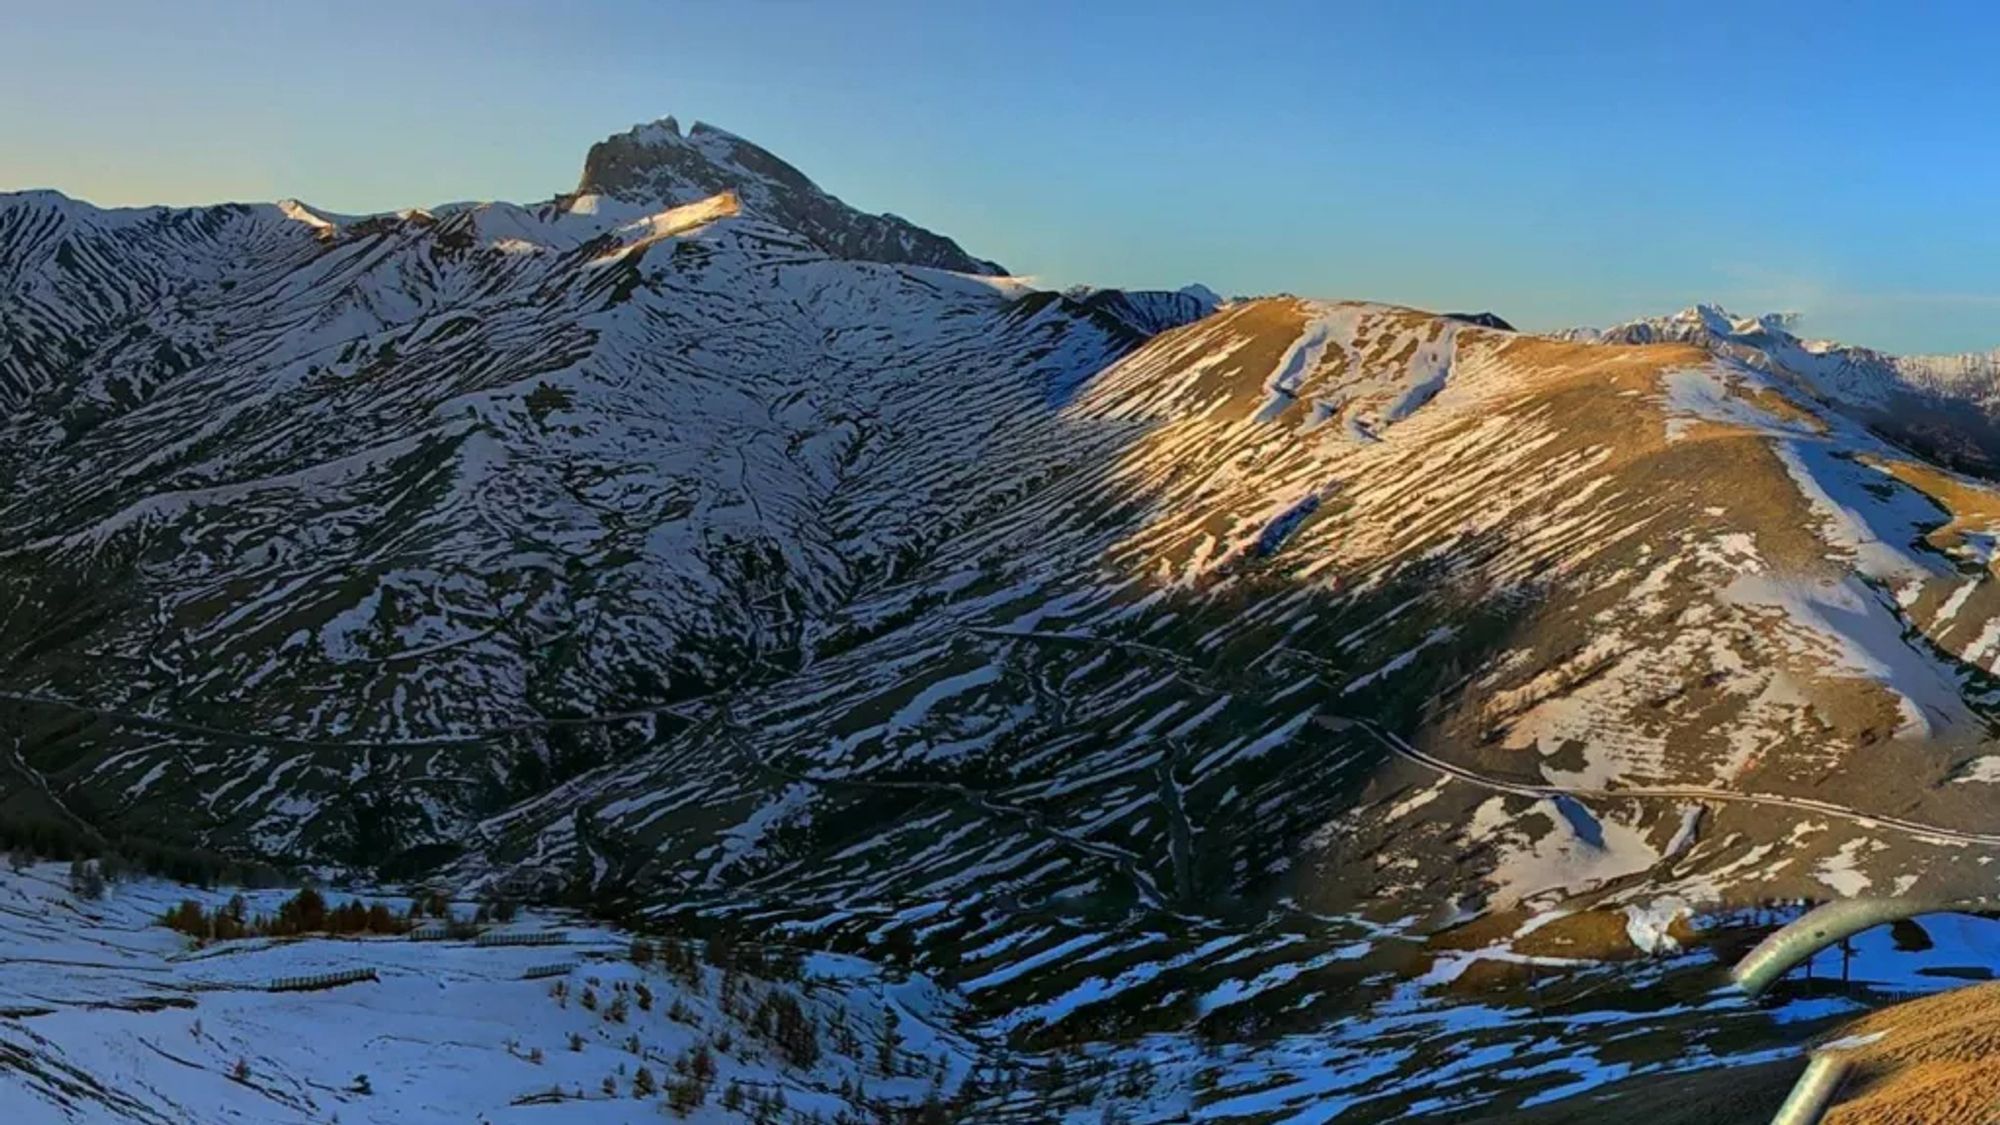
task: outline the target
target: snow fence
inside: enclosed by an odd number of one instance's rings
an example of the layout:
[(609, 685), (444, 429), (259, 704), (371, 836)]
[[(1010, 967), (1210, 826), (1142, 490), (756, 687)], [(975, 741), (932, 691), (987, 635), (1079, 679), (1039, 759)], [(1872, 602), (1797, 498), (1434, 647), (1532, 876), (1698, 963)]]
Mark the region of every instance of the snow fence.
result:
[(316, 974), (276, 978), (266, 985), (266, 991), (296, 991), (329, 988), (361, 981), (375, 981), (379, 979), (375, 968), (358, 968)]
[(488, 931), (479, 934), (475, 939), (475, 946), (552, 945), (567, 944), (568, 934), (562, 931)]

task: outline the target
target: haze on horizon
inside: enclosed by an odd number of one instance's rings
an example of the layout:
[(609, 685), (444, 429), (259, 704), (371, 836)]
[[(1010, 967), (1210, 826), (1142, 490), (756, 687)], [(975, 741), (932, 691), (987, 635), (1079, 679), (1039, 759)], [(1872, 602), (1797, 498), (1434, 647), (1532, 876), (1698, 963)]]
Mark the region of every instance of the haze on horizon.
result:
[(1990, 116), (2000, 81), (1984, 54), (2000, 12), (1968, 3), (1933, 6), (1920, 16), (1884, 4), (1830, 13), (1806, 4), (1754, 4), (1723, 19), (1698, 18), (1683, 5), (1507, 4), (1263, 4), (1247, 15), (1195, 4), (693, 4), (600, 0), (558, 8), (518, 1), (267, 5), (230, 0), (162, 6), (127, 0), (7, 8), (0, 54), (0, 191), (47, 186), (105, 206), (297, 197), (333, 211), (367, 212), (471, 198), (541, 199), (570, 187), (591, 142), (658, 115), (710, 121), (769, 148), (857, 207), (902, 214), (1044, 283), (1172, 287), (1198, 280), (1226, 293), (1294, 292), (1497, 312), (1527, 329), (1603, 324), (1714, 300), (1740, 313), (1798, 310), (1804, 332), (1906, 353), (2000, 346), (2000, 234), (1989, 213), (2000, 186), (2000, 128)]

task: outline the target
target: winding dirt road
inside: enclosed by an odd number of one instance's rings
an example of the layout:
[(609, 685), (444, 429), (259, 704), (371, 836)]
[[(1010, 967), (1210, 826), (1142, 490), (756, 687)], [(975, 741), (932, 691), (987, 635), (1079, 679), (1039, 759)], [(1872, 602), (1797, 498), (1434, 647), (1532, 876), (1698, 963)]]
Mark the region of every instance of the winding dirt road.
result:
[(1529, 784), (1490, 777), (1415, 748), (1402, 738), (1366, 719), (1322, 716), (1316, 722), (1330, 729), (1360, 728), (1397, 755), (1445, 775), (1497, 792), (1539, 798), (1568, 797), (1578, 799), (1620, 800), (1649, 798), (1781, 807), (1828, 816), (1869, 828), (1887, 828), (1936, 842), (2000, 847), (2000, 833), (1980, 833), (1942, 827), (1891, 815), (1866, 813), (1837, 803), (1790, 795), (1750, 793), (1713, 788), (1672, 786), (1601, 789)]

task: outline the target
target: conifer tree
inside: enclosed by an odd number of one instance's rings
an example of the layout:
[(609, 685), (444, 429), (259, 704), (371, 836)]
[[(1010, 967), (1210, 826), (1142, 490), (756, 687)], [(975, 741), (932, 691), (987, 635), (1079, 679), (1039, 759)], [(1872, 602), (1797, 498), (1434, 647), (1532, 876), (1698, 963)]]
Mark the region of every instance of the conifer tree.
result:
[(894, 1008), (885, 1009), (881, 1035), (877, 1045), (877, 1070), (885, 1076), (894, 1076), (896, 1072), (896, 1058), (902, 1042), (900, 1030), (900, 1016)]

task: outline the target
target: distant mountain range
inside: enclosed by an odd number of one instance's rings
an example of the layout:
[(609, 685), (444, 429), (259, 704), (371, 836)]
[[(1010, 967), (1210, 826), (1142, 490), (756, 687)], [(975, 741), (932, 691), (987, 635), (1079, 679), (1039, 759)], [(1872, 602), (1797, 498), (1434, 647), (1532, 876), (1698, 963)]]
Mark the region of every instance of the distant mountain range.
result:
[(854, 944), (905, 943), (1021, 1043), (1200, 1029), (1223, 1039), (1330, 1025), (1416, 979), (1454, 980), (1439, 934), (1517, 937), (1546, 913), (1629, 920), (1633, 948), (1668, 948), (1667, 923), (1778, 897), (1984, 886), (2000, 757), (1983, 752), (2000, 699), (2000, 594), (1990, 576), (2000, 517), (1997, 356), (1901, 358), (1795, 338), (1781, 319), (1739, 320), (1710, 307), (1599, 331), (1535, 337), (1491, 315), (1183, 291), (1043, 290), (900, 218), (859, 213), (747, 140), (667, 119), (593, 145), (576, 191), (548, 200), (341, 217), (299, 203), (105, 211), (47, 191), (0, 196), (0, 816), (343, 869), (511, 887), (648, 914), (694, 909)]
[(1991, 475), (2000, 472), (2000, 429), (1993, 424), (2000, 411), (2000, 349), (1975, 353), (1899, 356), (1830, 341), (1801, 339), (1791, 332), (1792, 317), (1780, 314), (1749, 318), (1736, 316), (1713, 305), (1702, 305), (1668, 316), (1633, 321), (1607, 330), (1581, 329), (1559, 334), (1565, 338), (1627, 344), (1669, 341), (1689, 343), (1766, 371), (1782, 373), (1885, 435), (1912, 442), (1931, 456)]

